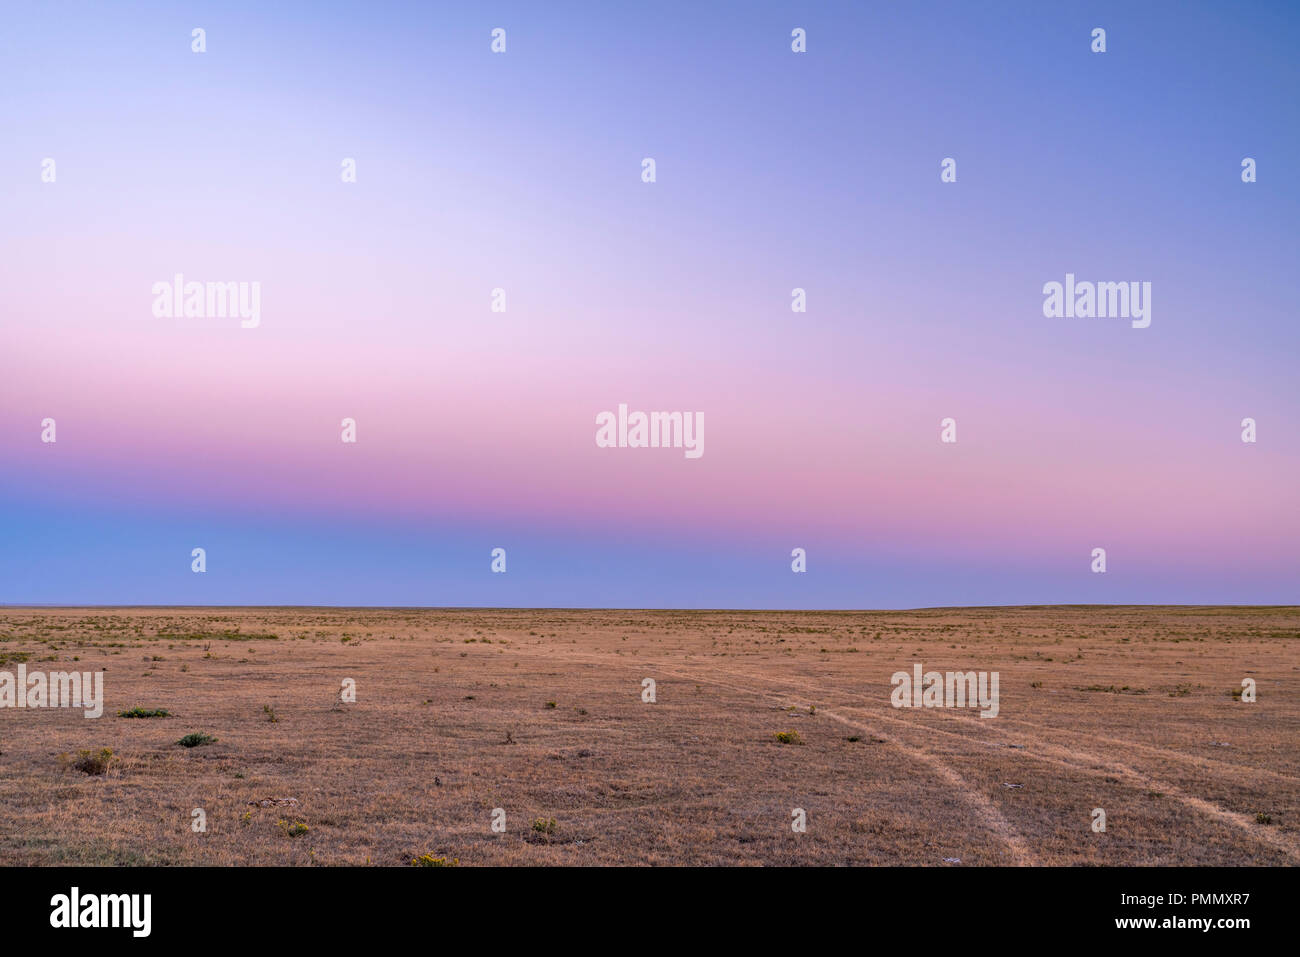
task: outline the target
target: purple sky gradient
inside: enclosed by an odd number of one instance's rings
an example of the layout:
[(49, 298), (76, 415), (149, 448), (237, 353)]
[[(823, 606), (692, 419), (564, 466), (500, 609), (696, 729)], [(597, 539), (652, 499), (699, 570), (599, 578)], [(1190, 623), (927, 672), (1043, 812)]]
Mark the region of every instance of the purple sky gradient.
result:
[[(417, 4), (49, 4), (18, 8), (0, 48), (0, 602), (849, 607), (1071, 602), (1296, 603), (1300, 560), (1300, 400), (1295, 296), (1300, 14), (1284, 4), (903, 5), (879, 10), (858, 4), (483, 4), (435, 13)], [(594, 416), (618, 407), (703, 412), (707, 451), (597, 449)], [(261, 282), (262, 321), (154, 318), (151, 285), (174, 276)], [(1152, 322), (1044, 318), (1042, 285), (1065, 277), (1152, 283)], [(508, 549), (508, 574), (490, 573), (490, 548)], [(339, 442), (341, 418), (358, 420), (357, 445)], [(208, 573), (190, 573), (190, 549), (208, 549)], [(957, 419), (958, 443), (940, 444), (939, 421)], [(808, 549), (808, 574), (790, 572), (793, 547)], [(1092, 548), (1108, 549), (1107, 574), (1090, 573)], [(957, 159), (958, 182), (940, 183), (940, 159)], [(491, 28), (507, 29), (507, 53), (489, 52)], [(808, 29), (808, 53), (790, 52), (794, 26)], [(339, 181), (342, 158), (357, 159), (357, 183)], [(58, 443), (39, 441), (44, 417), (57, 419)], [(1239, 441), (1245, 416), (1258, 421), (1258, 443)], [(189, 51), (194, 26), (207, 29), (207, 53)], [(1107, 53), (1088, 49), (1095, 26), (1107, 28)], [(790, 312), (794, 286), (807, 289), (808, 312)], [(507, 289), (507, 312), (489, 311), (492, 288)], [(1258, 160), (1258, 183), (1240, 181), (1245, 156)], [(57, 160), (57, 183), (40, 182), (42, 158)], [(645, 156), (657, 160), (657, 183), (640, 182)]]

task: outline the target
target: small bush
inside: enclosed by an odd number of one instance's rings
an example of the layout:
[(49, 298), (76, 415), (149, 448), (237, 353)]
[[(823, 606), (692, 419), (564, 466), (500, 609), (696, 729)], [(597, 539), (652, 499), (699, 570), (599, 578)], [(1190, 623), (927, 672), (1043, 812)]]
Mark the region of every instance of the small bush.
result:
[(453, 867), (458, 866), (459, 862), (458, 858), (435, 857), (427, 853), (414, 858), (410, 861), (411, 866), (424, 867)]
[(1257, 824), (1267, 825), (1272, 823), (1271, 815), (1261, 812), (1255, 815), (1255, 820)]
[(102, 775), (107, 772), (114, 759), (114, 752), (109, 748), (104, 747), (98, 751), (82, 750), (78, 752), (78, 758), (72, 762), (72, 767), (81, 772), (90, 775)]
[(775, 736), (776, 740), (783, 744), (803, 744), (804, 742), (798, 732), (793, 730), (789, 731), (776, 732)]
[(557, 702), (553, 700), (546, 702), (545, 707), (548, 709), (555, 709), (557, 706)]
[(558, 826), (555, 818), (536, 818), (532, 824), (532, 831), (549, 836), (554, 834)]
[(212, 736), (202, 732), (192, 732), (179, 739), (176, 743), (181, 746), (188, 748), (214, 743), (217, 739)]
[(263, 707), (263, 712), (268, 722), (275, 723), (279, 720), (275, 710), (271, 705), (265, 704)]
[(170, 713), (168, 710), (160, 708), (148, 709), (136, 706), (128, 710), (118, 712), (119, 716), (125, 718), (148, 718), (167, 717)]
[(288, 836), (292, 838), (309, 832), (310, 828), (306, 823), (299, 821), (295, 821), (291, 823), (284, 819), (277, 821), (277, 826)]

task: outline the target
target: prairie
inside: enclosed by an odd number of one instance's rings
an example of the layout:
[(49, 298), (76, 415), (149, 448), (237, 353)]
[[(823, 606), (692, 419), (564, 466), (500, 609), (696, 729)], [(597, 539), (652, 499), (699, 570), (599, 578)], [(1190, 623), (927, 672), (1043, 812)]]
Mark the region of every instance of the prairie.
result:
[[(88, 720), (80, 709), (0, 708), (0, 864), (408, 865), (413, 861), (475, 865), (1274, 865), (1300, 862), (1300, 609), (1293, 607), (1055, 607), (853, 612), (272, 608), (0, 608), (0, 671), (103, 671), (104, 716)], [(919, 665), (938, 672), (998, 672), (997, 717), (969, 708), (894, 708), (890, 675)], [(793, 830), (799, 808), (807, 830)]]

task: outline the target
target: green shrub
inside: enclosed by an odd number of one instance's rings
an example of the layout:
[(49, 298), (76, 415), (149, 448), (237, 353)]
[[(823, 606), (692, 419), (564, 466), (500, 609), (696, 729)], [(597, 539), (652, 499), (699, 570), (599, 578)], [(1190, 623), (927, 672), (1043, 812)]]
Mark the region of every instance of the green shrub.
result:
[(217, 739), (212, 736), (202, 732), (192, 732), (179, 739), (176, 743), (181, 746), (188, 748), (214, 743)]
[(114, 759), (114, 752), (109, 748), (104, 747), (98, 751), (82, 750), (78, 752), (78, 758), (72, 762), (72, 767), (81, 772), (90, 775), (102, 775), (106, 773)]
[(410, 861), (411, 866), (426, 867), (453, 867), (458, 866), (459, 862), (458, 858), (435, 857), (427, 853), (414, 858)]
[(128, 710), (118, 712), (119, 716), (125, 718), (147, 718), (166, 717), (171, 714), (168, 710), (160, 708), (148, 709), (136, 706)]

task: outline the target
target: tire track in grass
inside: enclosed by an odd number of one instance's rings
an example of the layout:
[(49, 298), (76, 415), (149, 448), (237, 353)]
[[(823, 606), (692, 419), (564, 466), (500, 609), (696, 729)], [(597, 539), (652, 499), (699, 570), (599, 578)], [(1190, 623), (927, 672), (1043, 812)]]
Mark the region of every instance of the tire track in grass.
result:
[[(958, 772), (935, 755), (886, 734), (876, 728), (845, 717), (837, 713), (819, 708), (818, 712), (844, 725), (869, 734), (902, 753), (906, 759), (925, 767), (951, 787), (977, 817), (983, 826), (1005, 845), (1014, 865), (1023, 866), (1036, 864), (1037, 860), (1022, 836), (1001, 813), (997, 806)], [(733, 682), (739, 678), (775, 683), (777, 679), (720, 671), (729, 681), (719, 677), (673, 670), (676, 666), (645, 658), (638, 658), (637, 663), (653, 668), (657, 673), (689, 682), (713, 684), (750, 696), (783, 701), (795, 696), (790, 692), (775, 692)], [(565, 660), (596, 661), (630, 667), (632, 663), (620, 656), (593, 653), (569, 652)], [(545, 655), (553, 659), (557, 655)]]
[[(1252, 839), (1276, 849), (1300, 862), (1300, 844), (1283, 832), (1265, 830), (1249, 814), (1228, 810), (1209, 800), (1192, 795), (1174, 785), (1122, 763), (1073, 747), (1067, 748), (1037, 737), (1017, 738), (992, 725), (985, 730), (1000, 737), (1003, 744), (1016, 743), (1025, 747), (1018, 756), (1044, 764), (1093, 776), (1115, 777), (1137, 790), (1159, 792), (1199, 814), (1242, 831)], [(879, 728), (856, 723), (819, 706), (818, 713), (872, 734), (930, 768), (969, 797), (969, 802), (978, 809), (993, 831), (1000, 835), (1017, 858), (1030, 862), (1034, 858), (1022, 836), (1015, 830), (987, 796), (975, 793), (965, 778), (933, 754), (881, 732)], [(822, 699), (837, 692), (812, 685), (807, 680), (774, 677), (727, 669), (711, 664), (704, 667), (729, 678), (796, 689), (803, 695), (816, 694)], [(783, 694), (669, 669), (681, 666), (638, 656), (637, 663), (658, 669), (660, 673), (684, 680), (711, 683), (752, 695), (780, 698)], [(971, 734), (937, 728), (909, 719), (872, 710), (869, 720), (904, 727), (910, 732), (956, 739), (969, 746), (974, 740)], [(571, 652), (569, 658), (628, 666), (632, 663), (623, 656), (599, 653)], [(934, 709), (944, 714), (943, 720), (967, 722), (981, 719), (948, 713), (948, 709)], [(839, 710), (851, 712), (869, 711), (861, 706), (845, 705)], [(1119, 739), (1105, 739), (1126, 748), (1131, 744)], [(1154, 749), (1163, 756), (1178, 757), (1178, 753)], [(1225, 762), (1226, 768), (1240, 769)], [(784, 697), (794, 697), (786, 690)]]
[[(1255, 840), (1269, 845), (1300, 862), (1300, 844), (1283, 832), (1263, 829), (1249, 814), (1228, 810), (1211, 801), (1187, 793), (1176, 786), (1139, 771), (1128, 765), (1072, 747), (1066, 748), (1041, 739), (1010, 739), (1025, 748), (1019, 757), (1095, 776), (1116, 776), (1134, 789), (1161, 793), (1205, 816), (1241, 830)], [(930, 734), (957, 738), (968, 744), (974, 740), (971, 735), (932, 727), (905, 718), (872, 712), (872, 719), (904, 726)], [(933, 709), (946, 714), (945, 720), (969, 721), (982, 720), (948, 713), (948, 709)], [(1005, 744), (1008, 737), (1006, 732), (990, 726), (987, 730), (1002, 737)], [(778, 681), (764, 676), (747, 675), (751, 680)], [(844, 710), (853, 711), (868, 710), (859, 706), (845, 706)], [(806, 683), (800, 682), (804, 694), (811, 692)], [(819, 708), (818, 713), (831, 713)]]

